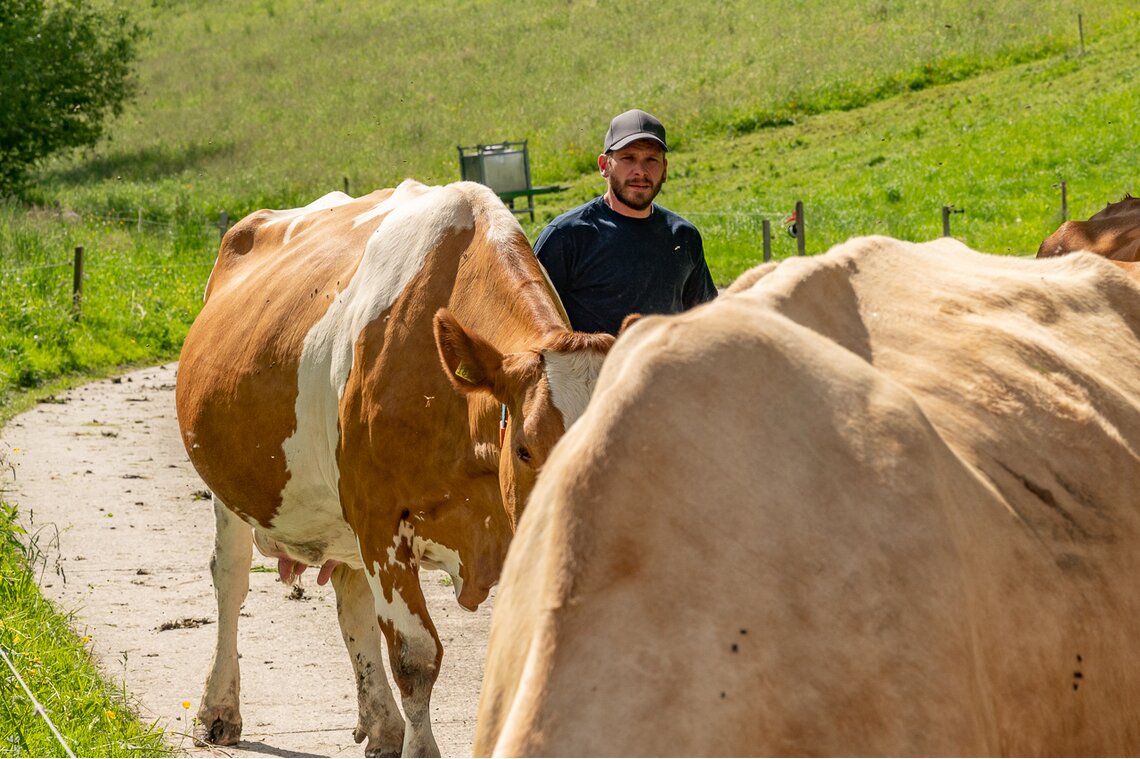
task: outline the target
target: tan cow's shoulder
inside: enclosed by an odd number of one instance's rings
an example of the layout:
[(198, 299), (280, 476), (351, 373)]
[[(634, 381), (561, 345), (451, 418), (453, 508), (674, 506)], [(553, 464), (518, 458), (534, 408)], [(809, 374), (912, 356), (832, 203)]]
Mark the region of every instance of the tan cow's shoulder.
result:
[(1127, 631), (1140, 599), (1129, 578), (1139, 571), (1140, 516), (1134, 508), (1140, 445), (1140, 289), (1115, 265), (1087, 254), (1046, 261), (989, 256), (948, 240), (924, 244), (860, 237), (812, 259), (786, 260), (744, 291), (681, 315), (641, 319), (619, 338), (605, 364), (588, 410), (558, 445), (543, 471), (505, 566), (488, 653), (475, 751), (525, 755), (656, 754), (1131, 754), (1140, 747), (1122, 698), (1140, 698), (1140, 659)]

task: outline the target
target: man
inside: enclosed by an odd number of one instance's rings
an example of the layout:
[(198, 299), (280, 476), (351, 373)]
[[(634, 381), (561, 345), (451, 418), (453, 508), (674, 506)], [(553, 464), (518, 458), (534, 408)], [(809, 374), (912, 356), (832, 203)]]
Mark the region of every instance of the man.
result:
[(653, 203), (667, 177), (666, 136), (662, 123), (650, 114), (635, 108), (612, 119), (597, 164), (607, 186), (606, 194), (557, 217), (542, 231), (534, 250), (561, 298), (575, 331), (618, 333), (624, 318), (631, 313), (652, 314), (676, 313), (714, 298), (717, 292), (704, 257), (702, 239), (696, 228), (682, 217)]

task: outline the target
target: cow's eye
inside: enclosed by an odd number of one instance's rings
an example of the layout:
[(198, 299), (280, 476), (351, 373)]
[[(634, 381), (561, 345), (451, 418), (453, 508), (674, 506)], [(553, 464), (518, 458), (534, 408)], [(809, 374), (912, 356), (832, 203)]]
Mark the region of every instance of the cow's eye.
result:
[(531, 453), (526, 447), (522, 446), (517, 446), (515, 453), (519, 460), (525, 463), (530, 461), (531, 457)]

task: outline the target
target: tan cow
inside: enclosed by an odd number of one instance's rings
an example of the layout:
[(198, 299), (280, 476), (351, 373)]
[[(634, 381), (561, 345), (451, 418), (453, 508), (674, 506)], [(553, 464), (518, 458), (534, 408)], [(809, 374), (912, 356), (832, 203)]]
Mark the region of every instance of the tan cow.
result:
[(1085, 221), (1066, 221), (1052, 235), (1042, 242), (1037, 253), (1038, 258), (1057, 256), (1080, 250), (1087, 250), (1117, 261), (1134, 262), (1140, 261), (1140, 199), (1126, 194), (1122, 200), (1108, 204), (1105, 208)]
[(1042, 261), (981, 255), (947, 238), (927, 245), (863, 237), (819, 257), (792, 259), (762, 270), (753, 284), (682, 315), (641, 319), (616, 341), (586, 413), (560, 442), (542, 472), (507, 560), (493, 620), (475, 744), (476, 754), (540, 756), (713, 755), (1136, 755), (1140, 745), (1140, 286), (1106, 261), (1089, 253)]
[[(367, 755), (439, 755), (430, 727), (429, 700), (443, 652), (418, 582), (419, 566), (445, 569), (452, 577), (460, 605), (476, 609), (496, 582), (519, 511), (550, 448), (585, 407), (611, 337), (570, 333), (564, 312), (517, 222), (491, 191), (472, 182), (430, 188), (412, 181), (356, 199), (335, 192), (300, 210), (255, 212), (227, 232), (207, 288), (206, 303), (187, 336), (180, 360), (177, 387), (178, 416), (188, 456), (214, 494), (217, 534), (212, 569), (219, 609), (217, 648), (198, 715), (204, 740), (227, 745), (236, 743), (241, 733), (237, 629), (239, 611), (248, 589), (252, 537), (263, 552), (278, 558), (283, 581), (311, 566), (321, 567), (317, 582), (332, 580), (337, 595), (339, 619), (359, 687), (358, 742), (367, 739)], [(383, 674), (381, 631), (407, 719), (401, 717)]]

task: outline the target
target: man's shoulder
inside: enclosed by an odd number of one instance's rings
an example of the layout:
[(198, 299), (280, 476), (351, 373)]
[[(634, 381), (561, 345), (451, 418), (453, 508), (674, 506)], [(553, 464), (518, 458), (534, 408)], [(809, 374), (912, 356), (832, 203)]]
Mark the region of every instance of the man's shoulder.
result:
[(699, 234), (699, 232), (694, 224), (679, 214), (655, 203), (655, 209), (660, 214), (663, 221), (674, 233), (681, 232)]
[(600, 198), (594, 198), (555, 217), (548, 226), (563, 229), (592, 224), (596, 220), (598, 212), (597, 208)]
[(598, 214), (596, 206), (598, 201), (595, 199), (563, 213), (556, 217), (543, 229), (535, 246), (536, 252), (550, 245), (564, 246), (568, 245), (576, 247), (593, 238), (598, 232)]

